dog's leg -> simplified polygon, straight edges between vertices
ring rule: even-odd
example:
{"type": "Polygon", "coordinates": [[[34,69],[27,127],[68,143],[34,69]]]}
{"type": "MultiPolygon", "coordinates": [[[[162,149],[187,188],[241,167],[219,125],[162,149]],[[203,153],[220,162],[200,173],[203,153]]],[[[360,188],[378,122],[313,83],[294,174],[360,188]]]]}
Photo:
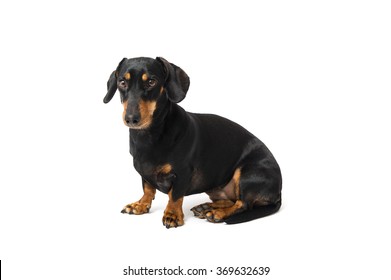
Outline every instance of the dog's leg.
{"type": "Polygon", "coordinates": [[[152,187],[149,183],[143,180],[143,189],[144,193],[142,197],[139,201],[126,205],[121,212],[122,213],[134,214],[138,215],[146,213],[148,213],[150,208],[151,208],[152,201],[155,197],[156,189],[152,187]]]}
{"type": "Polygon", "coordinates": [[[181,226],[184,224],[184,215],[182,210],[183,198],[183,197],[180,198],[174,201],[173,197],[172,196],[172,191],[171,189],[168,195],[169,195],[169,201],[164,212],[164,215],[162,220],[163,224],[166,228],[169,228],[181,226]]]}
{"type": "Polygon", "coordinates": [[[207,193],[213,202],[202,204],[191,209],[196,217],[205,218],[211,222],[239,223],[263,217],[277,212],[281,205],[281,185],[282,187],[281,173],[278,165],[275,161],[271,154],[267,155],[267,151],[260,149],[256,149],[249,154],[248,160],[244,159],[241,166],[235,169],[234,173],[230,182],[225,186],[213,189],[207,193]],[[223,198],[224,202],[217,202],[223,198]]]}
{"type": "Polygon", "coordinates": [[[246,206],[240,198],[240,190],[239,188],[241,176],[241,168],[237,168],[234,173],[229,183],[225,186],[221,188],[216,189],[207,193],[213,202],[211,203],[206,203],[196,206],[191,209],[196,217],[204,219],[205,218],[211,222],[222,222],[228,217],[234,214],[244,210],[246,206]]]}
{"type": "Polygon", "coordinates": [[[244,210],[244,204],[241,200],[237,200],[232,206],[224,208],[219,208],[213,209],[210,211],[206,213],[206,219],[210,222],[219,223],[217,222],[222,222],[229,217],[244,210]]]}

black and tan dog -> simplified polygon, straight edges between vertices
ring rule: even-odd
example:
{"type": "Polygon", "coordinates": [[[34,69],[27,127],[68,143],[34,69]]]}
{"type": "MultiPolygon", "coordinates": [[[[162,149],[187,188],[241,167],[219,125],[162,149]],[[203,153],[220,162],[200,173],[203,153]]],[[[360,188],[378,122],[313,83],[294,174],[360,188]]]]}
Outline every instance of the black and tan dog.
{"type": "Polygon", "coordinates": [[[262,217],[277,212],[281,205],[281,194],[282,182],[280,169],[272,154],[262,142],[238,124],[217,115],[188,113],[176,104],[186,97],[190,82],[189,77],[182,69],[160,57],[155,59],[143,58],[123,59],[107,81],[108,91],[103,103],[109,103],[118,88],[123,106],[123,122],[129,127],[130,139],[130,152],[133,157],[134,166],[141,176],[144,193],[140,200],[125,206],[121,213],[136,214],[148,213],[157,190],[169,195],[169,201],[163,216],[163,225],[169,228],[184,225],[184,217],[182,206],[184,196],[204,192],[208,194],[212,202],[202,204],[191,208],[195,216],[206,219],[211,222],[239,223],[262,217]]]}

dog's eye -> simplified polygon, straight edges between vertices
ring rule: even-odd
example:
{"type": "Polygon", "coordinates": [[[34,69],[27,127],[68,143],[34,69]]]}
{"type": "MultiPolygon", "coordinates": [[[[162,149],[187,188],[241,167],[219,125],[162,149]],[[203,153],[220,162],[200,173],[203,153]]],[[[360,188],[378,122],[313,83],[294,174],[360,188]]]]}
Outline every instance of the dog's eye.
{"type": "Polygon", "coordinates": [[[153,79],[149,79],[148,81],[147,79],[146,86],[149,90],[150,89],[156,86],[157,84],[157,80],[153,79]]]}
{"type": "Polygon", "coordinates": [[[123,89],[125,89],[127,86],[126,82],[124,80],[120,80],[118,84],[119,87],[123,89]]]}

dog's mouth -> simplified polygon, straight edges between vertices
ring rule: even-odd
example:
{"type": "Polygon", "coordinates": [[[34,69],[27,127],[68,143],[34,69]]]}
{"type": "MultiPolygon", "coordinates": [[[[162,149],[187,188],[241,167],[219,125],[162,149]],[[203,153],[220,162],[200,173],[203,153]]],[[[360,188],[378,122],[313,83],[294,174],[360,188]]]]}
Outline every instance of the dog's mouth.
{"type": "Polygon", "coordinates": [[[147,121],[140,123],[135,124],[129,123],[127,123],[124,119],[124,122],[125,126],[126,126],[131,129],[137,130],[141,130],[146,129],[150,126],[151,122],[147,121]]]}

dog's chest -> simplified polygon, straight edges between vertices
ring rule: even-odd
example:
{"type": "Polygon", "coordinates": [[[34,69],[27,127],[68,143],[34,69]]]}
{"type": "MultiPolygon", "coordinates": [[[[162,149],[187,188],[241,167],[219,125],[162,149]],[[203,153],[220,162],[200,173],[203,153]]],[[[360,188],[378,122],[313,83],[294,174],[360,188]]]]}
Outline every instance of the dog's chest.
{"type": "Polygon", "coordinates": [[[172,169],[172,166],[168,163],[153,161],[142,161],[135,159],[134,162],[134,166],[138,173],[147,181],[155,187],[160,191],[164,193],[168,193],[176,177],[172,169]]]}

